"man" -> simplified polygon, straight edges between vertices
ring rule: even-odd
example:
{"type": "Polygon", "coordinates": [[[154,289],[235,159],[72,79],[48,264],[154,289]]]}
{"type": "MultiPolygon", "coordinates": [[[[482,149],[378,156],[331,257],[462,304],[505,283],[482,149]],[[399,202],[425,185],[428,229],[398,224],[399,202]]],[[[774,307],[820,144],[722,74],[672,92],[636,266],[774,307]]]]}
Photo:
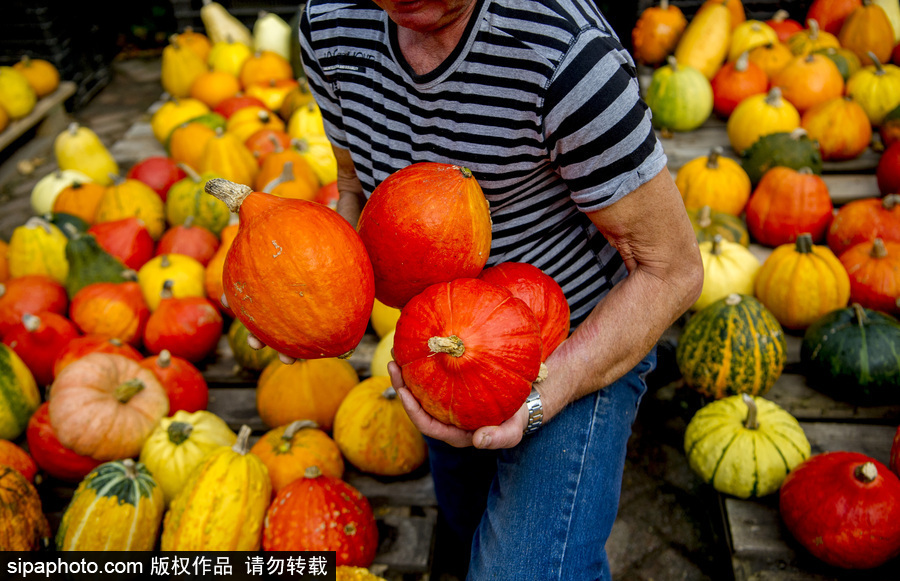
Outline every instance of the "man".
{"type": "Polygon", "coordinates": [[[549,375],[517,413],[502,424],[468,432],[441,423],[425,413],[403,383],[397,364],[391,364],[391,378],[411,419],[428,438],[435,489],[443,515],[464,544],[471,544],[470,579],[609,579],[604,545],[616,515],[627,441],[648,374],[655,365],[654,345],[663,331],[697,299],[703,280],[697,243],[641,98],[632,61],[601,14],[589,0],[443,0],[309,1],[300,22],[303,65],[321,111],[338,161],[339,212],[355,225],[367,197],[382,179],[413,162],[428,161],[457,164],[471,169],[492,206],[493,240],[489,265],[507,261],[530,262],[555,278],[566,294],[572,313],[573,334],[546,360],[549,375]]]}

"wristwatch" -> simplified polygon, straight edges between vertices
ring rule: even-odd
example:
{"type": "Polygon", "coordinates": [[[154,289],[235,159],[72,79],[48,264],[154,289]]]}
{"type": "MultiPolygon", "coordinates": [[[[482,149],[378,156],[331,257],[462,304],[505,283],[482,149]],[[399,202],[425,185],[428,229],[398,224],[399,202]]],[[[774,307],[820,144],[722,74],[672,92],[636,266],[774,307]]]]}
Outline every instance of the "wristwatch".
{"type": "Polygon", "coordinates": [[[536,431],[542,425],[543,417],[543,410],[540,393],[533,387],[525,402],[528,410],[528,419],[527,424],[523,432],[524,435],[528,435],[536,431]]]}

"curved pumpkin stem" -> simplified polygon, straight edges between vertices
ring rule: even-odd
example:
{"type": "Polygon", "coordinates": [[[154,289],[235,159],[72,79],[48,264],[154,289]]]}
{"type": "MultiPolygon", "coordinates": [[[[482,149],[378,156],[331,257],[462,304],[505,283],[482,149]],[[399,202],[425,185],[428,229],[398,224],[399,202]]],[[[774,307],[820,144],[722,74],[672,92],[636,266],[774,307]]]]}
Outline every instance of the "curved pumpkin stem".
{"type": "Polygon", "coordinates": [[[78,130],[80,125],[76,122],[71,122],[67,127],[67,131],[70,135],[74,136],[77,135],[78,130]]]}
{"type": "Polygon", "coordinates": [[[892,210],[900,201],[900,194],[889,194],[882,199],[882,205],[884,209],[888,210],[892,210]]]}
{"type": "Polygon", "coordinates": [[[879,76],[886,74],[886,72],[882,64],[873,51],[867,51],[867,55],[873,62],[875,69],[875,74],[879,76]]]}
{"type": "Polygon", "coordinates": [[[873,482],[878,477],[878,471],[876,466],[871,462],[867,462],[857,467],[854,471],[854,477],[860,482],[866,484],[873,482]]]}
{"type": "Polygon", "coordinates": [[[240,429],[235,443],[232,447],[232,450],[242,456],[247,454],[249,451],[249,436],[251,435],[252,429],[249,425],[243,424],[240,429]]]}
{"type": "Polygon", "coordinates": [[[775,107],[779,107],[783,106],[782,93],[781,88],[775,85],[768,93],[765,99],[765,103],[770,106],[775,107]]]}
{"type": "Polygon", "coordinates": [[[213,178],[206,182],[204,189],[206,193],[211,195],[224,202],[232,212],[237,212],[244,200],[248,196],[253,192],[252,188],[243,184],[239,184],[222,178],[213,178]]]}
{"type": "Polygon", "coordinates": [[[746,393],[742,393],[742,400],[748,408],[748,413],[744,423],[744,428],[755,430],[759,428],[758,415],[758,409],[753,397],[746,393]]]}
{"type": "Polygon", "coordinates": [[[810,233],[803,233],[798,236],[796,241],[795,248],[796,252],[804,254],[812,253],[813,249],[813,243],[812,238],[810,233]]]}
{"type": "Polygon", "coordinates": [[[181,169],[194,183],[198,183],[202,181],[200,174],[190,166],[184,163],[177,163],[177,167],[181,169]]]}
{"type": "Polygon", "coordinates": [[[749,65],[749,51],[743,51],[735,62],[734,66],[734,70],[738,72],[745,72],[749,65]]]}
{"type": "Polygon", "coordinates": [[[698,225],[702,228],[708,228],[712,223],[712,219],[711,214],[712,210],[710,206],[706,205],[701,207],[699,211],[697,221],[698,225]]]}
{"type": "Polygon", "coordinates": [[[185,422],[172,421],[167,428],[167,433],[169,441],[176,445],[179,445],[186,441],[191,435],[194,428],[192,424],[185,422]]]}
{"type": "MultiPolygon", "coordinates": [[[[31,230],[39,228],[43,229],[46,234],[51,234],[52,232],[50,223],[42,217],[34,216],[29,218],[24,225],[25,228],[31,230]]],[[[63,225],[71,228],[70,232],[77,232],[77,229],[70,223],[67,222],[63,225]]]]}
{"type": "Polygon", "coordinates": [[[449,337],[432,337],[428,340],[427,344],[430,350],[434,353],[444,353],[454,357],[461,357],[465,351],[465,347],[461,339],[454,334],[449,337]]]}
{"type": "Polygon", "coordinates": [[[678,63],[674,55],[669,55],[666,59],[667,64],[673,72],[677,72],[678,70],[678,63]]]}
{"type": "Polygon", "coordinates": [[[117,386],[114,392],[114,396],[121,404],[127,404],[130,400],[134,396],[145,388],[144,383],[138,378],[132,378],[117,386]]]}
{"type": "Polygon", "coordinates": [[[294,180],[293,167],[293,161],[286,161],[283,166],[281,174],[267,184],[265,186],[262,191],[265,193],[272,193],[276,187],[294,180]]]}
{"type": "Polygon", "coordinates": [[[174,297],[173,290],[174,281],[170,279],[166,279],[163,284],[160,294],[161,299],[164,300],[169,299],[174,297]]]}
{"type": "Polygon", "coordinates": [[[310,428],[314,429],[319,427],[317,422],[310,420],[297,420],[290,423],[285,429],[281,437],[282,440],[290,442],[293,438],[300,430],[310,428]]]}
{"type": "Polygon", "coordinates": [[[853,310],[853,316],[857,323],[860,328],[864,327],[869,320],[864,308],[858,303],[854,303],[850,306],[853,310]]]}
{"type": "Polygon", "coordinates": [[[772,17],[772,20],[778,22],[782,22],[787,19],[788,19],[789,15],[787,11],[783,9],[778,9],[772,17]]]}
{"type": "Polygon", "coordinates": [[[809,40],[817,40],[819,36],[820,27],[816,19],[807,19],[807,27],[809,30],[809,40]]]}
{"type": "Polygon", "coordinates": [[[664,10],[668,10],[669,6],[669,1],[667,0],[661,0],[660,3],[660,9],[664,10]]]}

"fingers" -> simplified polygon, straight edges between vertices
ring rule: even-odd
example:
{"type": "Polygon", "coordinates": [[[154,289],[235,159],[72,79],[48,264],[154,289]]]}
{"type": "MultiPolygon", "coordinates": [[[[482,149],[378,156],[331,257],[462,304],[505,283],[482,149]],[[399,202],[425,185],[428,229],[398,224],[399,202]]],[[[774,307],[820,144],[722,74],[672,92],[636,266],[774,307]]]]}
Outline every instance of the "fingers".
{"type": "Polygon", "coordinates": [[[510,418],[498,426],[488,426],[480,428],[473,433],[473,444],[476,448],[483,449],[502,449],[514,447],[520,443],[523,436],[523,432],[527,424],[527,410],[524,405],[510,418]]]}
{"type": "Polygon", "coordinates": [[[393,361],[389,361],[387,365],[389,376],[391,380],[392,386],[397,390],[405,387],[402,377],[401,369],[397,363],[393,361]]]}
{"type": "Polygon", "coordinates": [[[225,294],[223,292],[220,298],[220,302],[227,310],[229,307],[228,302],[225,294]]]}
{"type": "Polygon", "coordinates": [[[463,430],[455,426],[442,423],[426,412],[412,394],[406,387],[395,388],[407,413],[414,425],[426,436],[441,440],[455,447],[466,447],[472,445],[472,432],[463,430]]]}
{"type": "MultiPolygon", "coordinates": [[[[266,346],[260,339],[253,334],[248,331],[247,344],[252,348],[256,350],[262,349],[266,346]]],[[[278,352],[278,357],[280,361],[284,364],[289,365],[293,364],[297,359],[283,354],[278,352]]]]}

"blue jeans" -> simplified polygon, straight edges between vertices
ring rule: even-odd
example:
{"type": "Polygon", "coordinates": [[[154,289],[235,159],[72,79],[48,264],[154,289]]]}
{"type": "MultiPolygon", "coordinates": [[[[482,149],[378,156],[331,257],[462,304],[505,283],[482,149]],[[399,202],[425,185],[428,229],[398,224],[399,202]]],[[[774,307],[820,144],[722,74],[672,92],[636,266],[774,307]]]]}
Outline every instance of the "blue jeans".
{"type": "Polygon", "coordinates": [[[510,450],[492,451],[453,447],[429,438],[430,463],[438,502],[448,526],[466,545],[471,538],[471,556],[467,580],[499,579],[568,581],[610,579],[605,545],[617,513],[627,443],[641,398],[646,390],[646,377],[656,365],[655,347],[634,369],[611,385],[571,404],[540,429],[510,450]]]}

